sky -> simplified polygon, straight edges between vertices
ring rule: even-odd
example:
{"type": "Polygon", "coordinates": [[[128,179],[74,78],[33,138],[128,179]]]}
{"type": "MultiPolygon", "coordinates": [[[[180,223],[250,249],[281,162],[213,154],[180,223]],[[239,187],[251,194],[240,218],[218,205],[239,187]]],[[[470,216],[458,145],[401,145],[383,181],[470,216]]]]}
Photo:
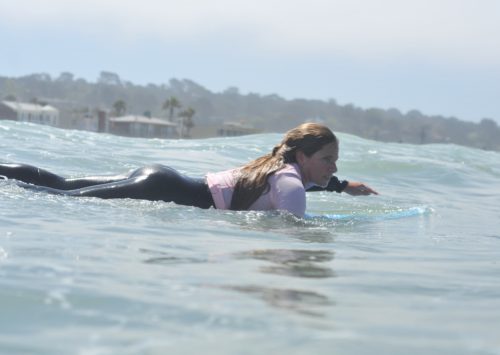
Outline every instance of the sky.
{"type": "Polygon", "coordinates": [[[117,73],[122,79],[138,84],[165,84],[172,78],[191,80],[214,92],[220,92],[230,87],[238,87],[241,93],[276,94],[287,99],[301,98],[325,100],[334,99],[341,105],[350,104],[364,108],[397,108],[404,113],[416,109],[427,115],[439,115],[477,122],[486,117],[500,122],[500,0],[175,0],[0,0],[0,76],[16,77],[37,73],[47,73],[56,78],[62,72],[72,72],[76,77],[95,82],[102,70],[117,73]]]}

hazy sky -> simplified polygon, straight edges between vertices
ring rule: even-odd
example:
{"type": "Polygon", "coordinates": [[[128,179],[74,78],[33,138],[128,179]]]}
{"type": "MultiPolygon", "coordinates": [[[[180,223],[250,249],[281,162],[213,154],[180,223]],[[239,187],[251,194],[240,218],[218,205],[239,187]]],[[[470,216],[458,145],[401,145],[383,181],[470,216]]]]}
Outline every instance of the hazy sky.
{"type": "Polygon", "coordinates": [[[115,72],[123,79],[139,84],[162,84],[173,78],[192,80],[212,91],[220,92],[231,86],[237,86],[242,93],[277,94],[286,98],[336,99],[339,104],[351,103],[363,107],[397,108],[404,112],[416,108],[426,114],[436,114],[477,121],[488,116],[500,123],[500,0],[175,0],[15,0],[0,0],[0,76],[20,76],[41,72],[57,76],[64,70],[94,82],[102,70],[115,72]]]}

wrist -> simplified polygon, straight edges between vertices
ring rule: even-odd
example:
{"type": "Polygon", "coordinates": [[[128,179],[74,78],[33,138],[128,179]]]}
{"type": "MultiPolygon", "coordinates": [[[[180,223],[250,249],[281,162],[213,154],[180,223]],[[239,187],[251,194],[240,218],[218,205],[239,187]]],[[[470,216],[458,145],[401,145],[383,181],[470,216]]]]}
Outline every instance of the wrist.
{"type": "Polygon", "coordinates": [[[339,185],[338,187],[335,191],[338,193],[340,193],[344,191],[349,184],[350,183],[346,180],[342,180],[339,185]]]}

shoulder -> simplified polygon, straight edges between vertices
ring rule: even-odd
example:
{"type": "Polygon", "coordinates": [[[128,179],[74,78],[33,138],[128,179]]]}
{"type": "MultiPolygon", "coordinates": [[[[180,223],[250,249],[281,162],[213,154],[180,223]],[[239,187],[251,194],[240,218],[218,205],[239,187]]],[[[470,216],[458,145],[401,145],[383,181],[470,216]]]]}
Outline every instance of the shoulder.
{"type": "Polygon", "coordinates": [[[286,210],[299,217],[303,217],[306,207],[306,202],[305,189],[303,185],[300,173],[297,168],[290,164],[290,165],[281,170],[272,176],[270,181],[271,198],[276,209],[282,210],[286,210]]]}
{"type": "Polygon", "coordinates": [[[285,167],[279,170],[275,173],[273,175],[277,177],[281,177],[283,176],[288,177],[292,177],[297,179],[302,180],[299,168],[296,164],[285,164],[285,167]]]}
{"type": "Polygon", "coordinates": [[[295,164],[287,164],[284,168],[276,172],[271,178],[272,182],[273,182],[279,185],[286,185],[292,187],[296,189],[300,189],[305,190],[302,182],[302,178],[300,172],[298,168],[295,164]]]}

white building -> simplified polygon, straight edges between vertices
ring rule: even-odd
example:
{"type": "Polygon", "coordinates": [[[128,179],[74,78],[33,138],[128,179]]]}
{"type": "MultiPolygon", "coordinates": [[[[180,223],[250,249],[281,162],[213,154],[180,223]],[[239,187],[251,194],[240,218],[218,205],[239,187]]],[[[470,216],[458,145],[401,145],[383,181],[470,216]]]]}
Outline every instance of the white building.
{"type": "Polygon", "coordinates": [[[143,116],[135,116],[131,115],[129,116],[115,117],[109,119],[109,132],[113,134],[133,137],[156,138],[178,138],[179,134],[177,128],[177,124],[157,118],[151,118],[143,116]]]}
{"type": "Polygon", "coordinates": [[[29,122],[54,126],[58,126],[59,120],[59,110],[49,105],[42,105],[31,103],[25,103],[13,101],[0,101],[0,120],[12,120],[16,121],[29,122]]]}

